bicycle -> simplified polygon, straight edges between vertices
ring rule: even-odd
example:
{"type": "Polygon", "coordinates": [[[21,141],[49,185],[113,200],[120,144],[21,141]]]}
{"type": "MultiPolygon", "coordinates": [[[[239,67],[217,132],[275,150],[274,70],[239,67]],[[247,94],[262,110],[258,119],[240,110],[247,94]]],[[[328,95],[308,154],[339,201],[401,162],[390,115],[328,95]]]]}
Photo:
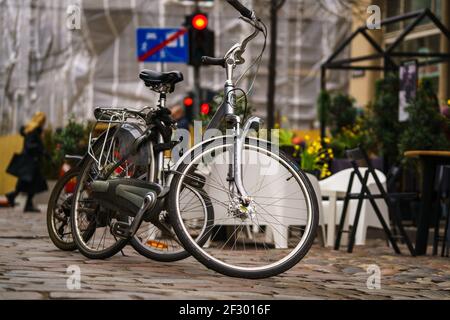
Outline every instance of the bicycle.
{"type": "MultiPolygon", "coordinates": [[[[51,240],[56,247],[64,251],[72,251],[76,250],[76,245],[73,241],[71,232],[70,221],[70,215],[72,199],[72,195],[76,184],[76,179],[79,174],[79,166],[76,165],[65,173],[58,181],[52,191],[49,200],[47,210],[47,220],[46,218],[48,234],[51,240]]],[[[83,158],[79,157],[74,158],[70,156],[65,159],[75,159],[79,161],[83,158]]]]}
{"type": "MultiPolygon", "coordinates": [[[[261,32],[267,38],[267,28],[254,12],[246,8],[238,0],[226,0],[242,14],[241,19],[253,27],[253,32],[240,43],[234,45],[222,58],[202,57],[202,64],[223,67],[226,73],[223,101],[206,129],[219,129],[224,122],[227,130],[226,134],[205,139],[185,152],[171,168],[164,168],[163,151],[175,149],[181,141],[171,141],[174,123],[165,107],[166,95],[173,92],[176,84],[184,80],[180,72],[168,72],[164,73],[145,70],[141,72],[140,77],[148,88],[160,94],[158,105],[146,113],[136,112],[144,119],[147,129],[133,144],[131,154],[144,145],[150,145],[150,150],[154,151],[151,171],[157,177],[149,183],[142,184],[135,180],[108,179],[111,173],[122,164],[123,160],[109,163],[96,174],[91,184],[93,198],[103,198],[104,206],[108,205],[114,195],[121,195],[122,199],[115,199],[110,209],[128,213],[129,221],[112,221],[111,231],[124,240],[134,235],[142,220],[153,220],[161,208],[168,210],[168,220],[159,228],[169,233],[173,230],[181,245],[200,262],[210,269],[229,276],[257,279],[277,275],[291,268],[303,258],[309,250],[315,237],[318,221],[318,204],[313,188],[305,174],[271,142],[250,136],[251,132],[259,133],[262,120],[252,116],[243,123],[241,118],[235,114],[236,92],[241,91],[246,99],[246,93],[235,85],[234,70],[245,62],[243,55],[249,42],[261,32]],[[186,191],[198,193],[196,206],[204,209],[213,207],[213,214],[191,217],[191,203],[184,203],[186,191]],[[136,201],[126,200],[125,192],[135,195],[136,201]],[[208,204],[198,200],[202,197],[210,199],[208,204]],[[199,228],[198,220],[205,219],[199,228]]],[[[81,252],[86,255],[87,248],[80,248],[83,241],[77,223],[77,203],[74,204],[71,217],[74,237],[81,252]]],[[[117,252],[121,239],[108,246],[109,253],[117,252]]],[[[102,257],[98,252],[88,252],[89,257],[102,257]]],[[[121,110],[126,113],[130,110],[121,110]]]]}
{"type": "MultiPolygon", "coordinates": [[[[77,246],[73,239],[70,221],[70,215],[72,208],[73,196],[77,183],[77,179],[84,164],[88,161],[90,156],[87,152],[84,156],[80,156],[66,155],[65,159],[74,162],[72,168],[61,177],[53,189],[49,200],[47,212],[47,227],[49,236],[54,245],[58,248],[64,251],[73,251],[77,249],[77,246]]],[[[187,252],[179,247],[175,250],[173,245],[171,250],[161,243],[153,239],[149,241],[149,238],[156,238],[155,231],[149,223],[143,222],[139,232],[131,239],[129,243],[137,252],[146,257],[153,260],[167,262],[180,260],[190,256],[187,252]]],[[[115,139],[123,143],[132,141],[140,135],[143,131],[135,124],[128,124],[111,130],[118,130],[115,139]]],[[[94,139],[93,145],[93,149],[100,148],[104,137],[104,133],[98,138],[94,139]]],[[[141,154],[140,158],[146,157],[146,154],[141,154]]],[[[87,239],[93,235],[86,235],[87,239]]]]}

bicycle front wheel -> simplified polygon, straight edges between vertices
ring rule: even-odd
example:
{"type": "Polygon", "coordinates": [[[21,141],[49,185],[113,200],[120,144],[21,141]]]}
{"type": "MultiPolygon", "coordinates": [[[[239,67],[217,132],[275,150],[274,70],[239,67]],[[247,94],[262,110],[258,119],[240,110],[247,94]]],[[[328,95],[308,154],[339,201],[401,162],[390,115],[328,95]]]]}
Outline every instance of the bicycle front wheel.
{"type": "Polygon", "coordinates": [[[316,232],[319,214],[316,196],[307,177],[288,157],[266,142],[254,139],[247,139],[242,155],[242,176],[243,184],[251,199],[250,205],[244,205],[240,202],[233,179],[228,175],[233,157],[233,143],[221,144],[213,143],[201,146],[191,151],[186,161],[175,170],[175,176],[172,181],[169,202],[169,211],[173,227],[179,239],[187,250],[202,263],[209,268],[229,276],[247,278],[263,278],[277,275],[290,269],[304,257],[312,245],[316,232]],[[182,205],[181,190],[199,175],[204,176],[203,190],[209,197],[214,208],[214,221],[210,225],[207,245],[201,247],[188,232],[189,228],[183,221],[184,212],[182,205]]]}

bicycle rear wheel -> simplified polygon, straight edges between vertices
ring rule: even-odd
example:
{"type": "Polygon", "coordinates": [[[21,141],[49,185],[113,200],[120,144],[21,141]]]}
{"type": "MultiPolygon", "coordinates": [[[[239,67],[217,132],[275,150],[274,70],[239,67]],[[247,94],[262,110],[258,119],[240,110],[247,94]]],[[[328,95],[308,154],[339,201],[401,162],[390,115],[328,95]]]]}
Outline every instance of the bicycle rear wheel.
{"type": "Polygon", "coordinates": [[[90,185],[95,181],[96,173],[96,161],[91,157],[83,166],[78,177],[78,183],[74,195],[71,216],[72,236],[79,251],[85,256],[91,259],[105,259],[111,257],[124,248],[129,240],[118,238],[112,233],[111,229],[114,223],[127,221],[127,218],[120,215],[120,212],[111,210],[103,207],[92,198],[90,191],[90,185]]]}
{"type": "Polygon", "coordinates": [[[306,176],[287,156],[273,148],[265,142],[253,139],[247,139],[243,153],[242,175],[244,186],[252,199],[251,205],[247,207],[239,203],[234,184],[228,176],[228,170],[233,149],[233,144],[221,144],[213,143],[201,146],[196,150],[192,150],[186,161],[177,168],[171,187],[169,202],[169,213],[176,234],[187,250],[202,263],[209,268],[228,276],[257,279],[277,275],[290,269],[304,257],[312,245],[316,232],[318,221],[318,209],[317,200],[311,184],[306,176]],[[205,192],[211,200],[214,210],[214,221],[208,234],[210,245],[202,247],[191,237],[182,218],[184,211],[180,204],[180,191],[198,172],[204,176],[205,192]]]}
{"type": "Polygon", "coordinates": [[[58,181],[53,189],[49,200],[47,212],[47,229],[51,240],[56,247],[65,251],[71,251],[76,250],[77,247],[73,240],[70,221],[70,215],[74,191],[76,184],[76,180],[80,170],[77,166],[64,174],[58,181]]]}
{"type": "Polygon", "coordinates": [[[148,156],[145,148],[141,148],[138,154],[134,155],[127,159],[107,177],[100,177],[102,169],[114,164],[120,160],[122,155],[126,155],[135,138],[132,131],[136,127],[138,135],[143,133],[139,128],[130,124],[126,124],[107,135],[101,136],[92,151],[94,155],[90,155],[81,168],[73,199],[71,217],[72,235],[79,251],[85,256],[92,259],[104,259],[112,256],[124,248],[129,240],[118,237],[113,231],[114,224],[129,223],[129,216],[118,209],[114,210],[104,205],[93,196],[92,186],[95,181],[119,178],[137,178],[147,174],[147,166],[148,156]]]}
{"type": "MultiPolygon", "coordinates": [[[[183,248],[174,231],[167,211],[163,210],[159,216],[159,221],[166,229],[161,230],[151,222],[143,221],[135,236],[131,239],[130,243],[135,250],[142,255],[150,259],[163,262],[170,262],[182,260],[190,256],[190,253],[183,248]]],[[[211,229],[211,224],[214,218],[214,213],[211,201],[203,191],[190,186],[183,189],[181,197],[185,213],[183,217],[184,224],[188,227],[190,235],[198,241],[199,245],[203,246],[209,238],[204,234],[211,229]]]]}

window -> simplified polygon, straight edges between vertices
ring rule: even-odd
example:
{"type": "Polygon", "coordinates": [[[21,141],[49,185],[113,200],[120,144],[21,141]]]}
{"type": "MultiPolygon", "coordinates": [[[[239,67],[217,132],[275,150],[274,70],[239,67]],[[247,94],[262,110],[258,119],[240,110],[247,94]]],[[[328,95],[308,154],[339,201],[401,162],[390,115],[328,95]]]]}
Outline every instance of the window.
{"type": "MultiPolygon", "coordinates": [[[[386,17],[391,17],[403,14],[421,10],[427,8],[431,10],[439,17],[441,16],[443,3],[442,0],[386,0],[386,17]]],[[[393,24],[386,26],[386,32],[398,31],[404,28],[408,25],[409,21],[405,21],[393,24]]],[[[421,25],[428,24],[430,19],[424,19],[421,23],[421,25]]]]}
{"type": "MultiPolygon", "coordinates": [[[[401,0],[392,0],[387,2],[387,6],[386,11],[387,17],[391,17],[400,15],[401,13],[401,0]]],[[[393,24],[387,25],[386,30],[388,32],[399,30],[401,27],[400,23],[397,23],[393,24]]]]}
{"type": "MultiPolygon", "coordinates": [[[[412,52],[431,53],[435,53],[440,52],[440,35],[432,35],[434,36],[423,37],[415,39],[404,41],[396,51],[401,52],[412,52]]],[[[438,64],[422,66],[419,69],[419,78],[427,78],[431,79],[437,91],[439,87],[440,68],[438,64]]],[[[418,58],[417,60],[421,63],[434,58],[418,58]]],[[[398,58],[394,60],[398,63],[402,60],[404,61],[405,59],[398,59],[398,58]]]]}
{"type": "Polygon", "coordinates": [[[427,8],[429,9],[433,9],[432,7],[432,3],[435,1],[429,0],[405,0],[405,8],[404,12],[412,12],[420,10],[427,8]]]}

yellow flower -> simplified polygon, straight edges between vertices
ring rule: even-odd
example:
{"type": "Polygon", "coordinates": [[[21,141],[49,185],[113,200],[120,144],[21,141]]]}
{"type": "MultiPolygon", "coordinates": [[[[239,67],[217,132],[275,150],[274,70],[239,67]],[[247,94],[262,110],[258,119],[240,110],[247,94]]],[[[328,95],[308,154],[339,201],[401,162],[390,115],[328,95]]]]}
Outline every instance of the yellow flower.
{"type": "Polygon", "coordinates": [[[294,149],[298,151],[300,148],[300,146],[299,145],[295,145],[294,148],[294,149]]]}
{"type": "Polygon", "coordinates": [[[327,137],[325,139],[324,137],[324,142],[328,144],[331,142],[331,139],[327,137]]]}
{"type": "Polygon", "coordinates": [[[308,135],[305,136],[305,141],[309,141],[310,140],[310,136],[308,135]]]}

